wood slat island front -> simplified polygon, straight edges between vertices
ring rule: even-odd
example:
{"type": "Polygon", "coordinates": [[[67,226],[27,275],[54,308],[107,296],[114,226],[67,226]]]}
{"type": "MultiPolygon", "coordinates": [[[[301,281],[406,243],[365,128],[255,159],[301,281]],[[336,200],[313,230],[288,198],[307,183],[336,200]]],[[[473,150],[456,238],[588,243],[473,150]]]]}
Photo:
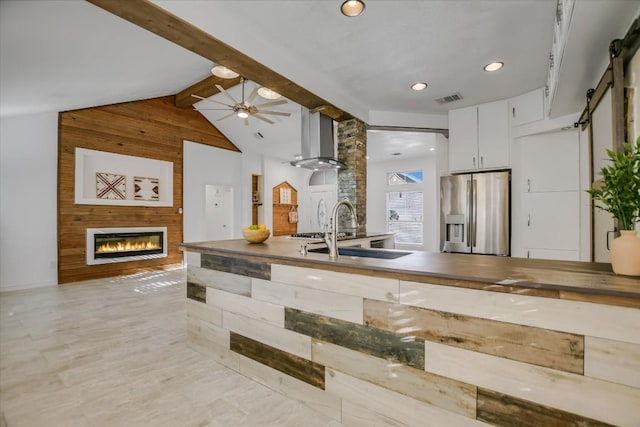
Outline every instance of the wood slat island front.
{"type": "Polygon", "coordinates": [[[346,425],[594,425],[638,425],[640,406],[640,279],[614,275],[607,264],[531,260],[482,256],[417,252],[392,260],[351,257],[330,260],[326,254],[299,254],[299,242],[284,238],[272,238],[263,244],[249,244],[242,240],[181,244],[181,250],[189,252],[188,281],[188,329],[190,345],[233,369],[284,394],[300,400],[346,425]]]}

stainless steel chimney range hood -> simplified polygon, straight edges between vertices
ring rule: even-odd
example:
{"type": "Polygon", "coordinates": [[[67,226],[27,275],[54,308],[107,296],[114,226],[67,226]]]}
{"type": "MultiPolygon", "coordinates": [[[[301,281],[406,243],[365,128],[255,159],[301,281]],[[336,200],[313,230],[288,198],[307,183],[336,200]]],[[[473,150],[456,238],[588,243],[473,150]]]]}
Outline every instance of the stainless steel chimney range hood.
{"type": "Polygon", "coordinates": [[[301,139],[302,148],[301,155],[301,159],[289,162],[293,166],[316,170],[339,169],[346,166],[341,162],[335,158],[335,151],[333,119],[318,112],[312,113],[305,107],[301,107],[301,130],[302,128],[301,139]]]}

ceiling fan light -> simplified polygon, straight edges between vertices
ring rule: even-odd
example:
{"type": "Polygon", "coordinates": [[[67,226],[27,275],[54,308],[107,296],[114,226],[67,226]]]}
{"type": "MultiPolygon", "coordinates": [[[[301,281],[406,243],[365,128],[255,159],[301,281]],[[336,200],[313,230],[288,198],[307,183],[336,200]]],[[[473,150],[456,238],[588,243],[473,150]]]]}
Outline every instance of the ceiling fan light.
{"type": "Polygon", "coordinates": [[[365,7],[365,3],[360,0],[348,0],[343,2],[340,8],[342,14],[348,17],[355,17],[359,15],[364,11],[365,7]]]}
{"type": "Polygon", "coordinates": [[[247,118],[249,117],[249,113],[247,111],[243,110],[239,110],[237,114],[238,117],[241,118],[247,118]]]}
{"type": "Polygon", "coordinates": [[[211,73],[217,77],[227,79],[235,78],[239,76],[239,74],[222,65],[217,65],[212,68],[211,73]]]}
{"type": "Polygon", "coordinates": [[[280,98],[281,96],[280,94],[266,87],[260,87],[258,90],[258,94],[263,98],[273,100],[280,98]]]}
{"type": "Polygon", "coordinates": [[[483,69],[488,72],[496,71],[500,69],[505,65],[503,64],[505,63],[497,61],[499,62],[493,62],[486,65],[485,65],[483,69]]]}

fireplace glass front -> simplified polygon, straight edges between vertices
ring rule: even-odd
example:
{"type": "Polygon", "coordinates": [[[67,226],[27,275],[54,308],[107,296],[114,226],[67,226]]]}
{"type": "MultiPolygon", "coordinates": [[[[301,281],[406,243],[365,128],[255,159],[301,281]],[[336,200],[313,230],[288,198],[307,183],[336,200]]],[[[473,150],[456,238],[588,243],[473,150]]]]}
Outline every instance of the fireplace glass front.
{"type": "Polygon", "coordinates": [[[141,256],[157,254],[162,254],[164,250],[163,245],[164,240],[162,231],[155,232],[135,232],[94,234],[94,255],[96,259],[103,258],[112,258],[136,256],[141,256]]]}

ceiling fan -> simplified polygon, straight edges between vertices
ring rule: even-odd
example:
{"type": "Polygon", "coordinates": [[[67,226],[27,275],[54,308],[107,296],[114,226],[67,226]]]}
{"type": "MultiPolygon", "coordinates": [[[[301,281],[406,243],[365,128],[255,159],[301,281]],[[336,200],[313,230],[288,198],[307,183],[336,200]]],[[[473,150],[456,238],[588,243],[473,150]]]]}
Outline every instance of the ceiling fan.
{"type": "Polygon", "coordinates": [[[230,111],[232,112],[216,120],[219,121],[235,115],[244,120],[244,124],[248,125],[250,116],[271,124],[276,123],[263,115],[285,116],[289,117],[292,113],[268,110],[264,110],[264,108],[280,105],[287,103],[288,101],[284,99],[257,104],[252,104],[258,93],[259,88],[256,86],[245,100],[245,85],[246,79],[241,77],[242,93],[242,100],[239,102],[232,96],[220,85],[215,85],[217,89],[233,102],[233,105],[192,94],[195,98],[225,106],[227,108],[195,109],[199,111],[230,111]]]}

